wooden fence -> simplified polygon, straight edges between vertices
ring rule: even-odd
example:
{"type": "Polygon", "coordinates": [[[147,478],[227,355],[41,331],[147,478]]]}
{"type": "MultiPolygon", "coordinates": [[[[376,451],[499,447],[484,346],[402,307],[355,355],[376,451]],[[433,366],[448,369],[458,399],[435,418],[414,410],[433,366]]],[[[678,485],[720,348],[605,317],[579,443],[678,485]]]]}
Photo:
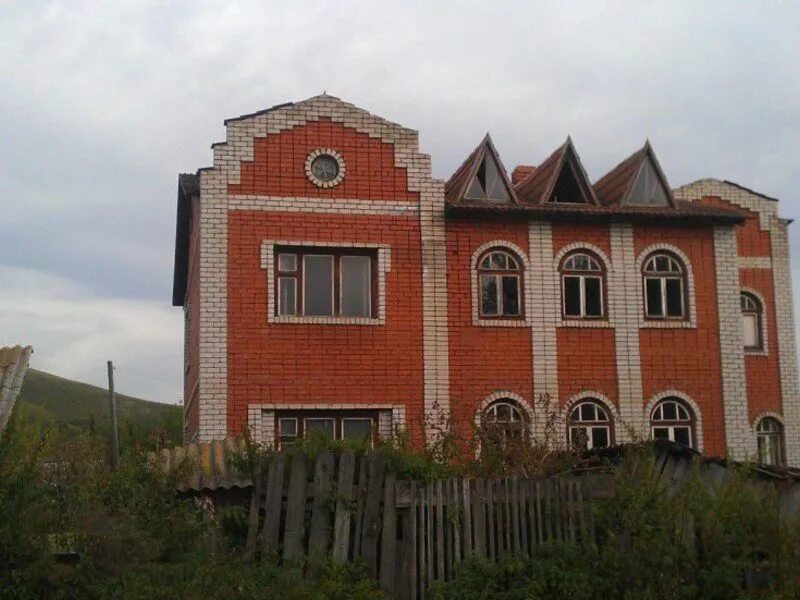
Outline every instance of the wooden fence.
{"type": "Polygon", "coordinates": [[[453,479],[429,481],[397,481],[385,468],[384,457],[379,451],[359,457],[347,449],[337,456],[328,450],[320,453],[312,466],[304,454],[278,453],[271,458],[263,473],[256,474],[251,499],[247,546],[247,556],[283,562],[305,561],[312,574],[329,555],[338,562],[362,558],[383,589],[395,597],[405,599],[424,598],[427,587],[434,581],[449,581],[458,562],[473,553],[493,561],[508,555],[527,556],[540,544],[555,539],[573,543],[586,543],[593,539],[594,527],[586,488],[580,478],[536,479],[453,479]]]}

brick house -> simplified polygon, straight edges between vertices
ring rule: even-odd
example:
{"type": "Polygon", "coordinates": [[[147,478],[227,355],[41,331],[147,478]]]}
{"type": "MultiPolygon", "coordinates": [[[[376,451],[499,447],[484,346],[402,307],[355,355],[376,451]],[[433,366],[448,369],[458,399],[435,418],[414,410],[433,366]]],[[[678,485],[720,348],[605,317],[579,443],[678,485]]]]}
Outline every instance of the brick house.
{"type": "Polygon", "coordinates": [[[779,218],[776,200],[727,181],[705,179],[671,190],[649,143],[592,184],[570,139],[537,166],[517,166],[509,177],[488,134],[446,183],[431,176],[430,157],[419,151],[417,133],[326,94],[228,120],[226,141],[213,145],[213,166],[179,177],[173,305],[185,308],[185,439],[204,441],[240,434],[246,426],[263,443],[280,445],[319,429],[338,437],[388,434],[404,428],[417,445],[436,433],[431,424],[444,417],[464,436],[482,419],[536,433],[546,406],[558,417],[561,434],[573,443],[599,446],[647,436],[666,437],[712,454],[744,458],[760,453],[763,461],[800,463],[800,417],[786,219],[779,218]]]}

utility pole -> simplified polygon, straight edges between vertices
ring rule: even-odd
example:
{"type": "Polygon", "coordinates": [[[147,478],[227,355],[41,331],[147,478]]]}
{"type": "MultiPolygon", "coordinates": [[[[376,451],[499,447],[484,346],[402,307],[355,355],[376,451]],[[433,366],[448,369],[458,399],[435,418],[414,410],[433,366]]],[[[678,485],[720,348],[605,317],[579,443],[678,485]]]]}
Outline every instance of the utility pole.
{"type": "Polygon", "coordinates": [[[117,425],[117,421],[116,404],[114,391],[113,364],[110,360],[107,363],[108,370],[109,392],[109,398],[111,425],[112,459],[112,466],[116,469],[119,463],[119,445],[117,425]]]}

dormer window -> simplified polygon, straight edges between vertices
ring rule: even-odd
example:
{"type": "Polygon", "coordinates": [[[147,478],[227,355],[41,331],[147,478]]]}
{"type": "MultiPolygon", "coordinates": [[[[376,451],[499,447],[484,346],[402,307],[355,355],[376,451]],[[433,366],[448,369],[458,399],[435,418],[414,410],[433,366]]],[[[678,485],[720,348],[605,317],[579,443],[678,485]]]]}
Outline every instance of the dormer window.
{"type": "Polygon", "coordinates": [[[506,183],[498,165],[491,153],[486,152],[471,181],[464,198],[470,200],[478,200],[498,202],[510,202],[511,198],[507,189],[506,183]]]}
{"type": "Polygon", "coordinates": [[[627,200],[626,204],[630,205],[649,206],[670,206],[669,196],[659,176],[650,159],[646,158],[642,163],[638,174],[627,200]]]}

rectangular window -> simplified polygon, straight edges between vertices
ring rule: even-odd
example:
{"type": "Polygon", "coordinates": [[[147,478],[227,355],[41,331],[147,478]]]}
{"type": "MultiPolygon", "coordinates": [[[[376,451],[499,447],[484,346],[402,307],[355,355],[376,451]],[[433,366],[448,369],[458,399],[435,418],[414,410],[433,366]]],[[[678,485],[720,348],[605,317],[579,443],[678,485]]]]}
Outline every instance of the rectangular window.
{"type": "Polygon", "coordinates": [[[601,317],[603,314],[603,309],[601,279],[597,277],[584,277],[585,293],[585,316],[590,317],[601,317]]]}
{"type": "Polygon", "coordinates": [[[276,298],[275,313],[279,316],[307,316],[373,318],[375,312],[376,290],[375,276],[377,261],[377,252],[373,250],[313,248],[281,248],[276,253],[276,269],[274,285],[276,298]]]}
{"type": "Polygon", "coordinates": [[[667,316],[672,317],[682,317],[684,313],[683,306],[683,298],[682,281],[679,279],[666,279],[665,282],[666,292],[665,290],[667,312],[667,316]]]}
{"type": "Polygon", "coordinates": [[[498,315],[498,300],[497,277],[494,275],[481,275],[480,279],[481,289],[481,315],[494,316],[498,315]]]}
{"type": "Polygon", "coordinates": [[[658,278],[645,278],[646,306],[646,315],[650,317],[664,317],[664,312],[662,302],[662,285],[662,280],[658,278]]]}
{"type": "Polygon", "coordinates": [[[754,314],[745,314],[742,316],[743,320],[743,342],[745,348],[760,348],[760,334],[758,324],[758,317],[754,314]]]}
{"type": "Polygon", "coordinates": [[[515,316],[520,314],[519,307],[519,280],[517,276],[502,276],[502,314],[508,316],[515,316]]]}
{"type": "Polygon", "coordinates": [[[575,317],[581,317],[580,283],[580,277],[574,276],[564,276],[564,312],[566,316],[575,317]]]}
{"type": "Polygon", "coordinates": [[[372,419],[366,418],[342,418],[342,439],[367,440],[371,440],[373,425],[372,419]]]}
{"type": "Polygon", "coordinates": [[[309,436],[322,435],[338,440],[344,440],[367,441],[372,447],[376,435],[379,411],[355,409],[327,410],[318,409],[304,410],[278,410],[275,415],[276,439],[281,449],[309,436]]]}

